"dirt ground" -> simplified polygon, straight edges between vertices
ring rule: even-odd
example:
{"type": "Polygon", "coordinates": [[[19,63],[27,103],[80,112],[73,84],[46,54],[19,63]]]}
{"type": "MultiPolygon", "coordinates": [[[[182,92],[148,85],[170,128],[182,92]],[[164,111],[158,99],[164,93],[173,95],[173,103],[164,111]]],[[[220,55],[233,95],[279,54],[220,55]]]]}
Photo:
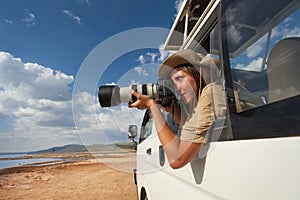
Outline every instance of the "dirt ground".
{"type": "MultiPolygon", "coordinates": [[[[0,200],[13,199],[26,199],[30,200],[35,199],[83,199],[87,200],[91,199],[108,200],[132,200],[137,199],[136,189],[134,183],[132,171],[119,169],[111,165],[104,164],[94,159],[88,159],[90,160],[76,161],[69,163],[58,164],[46,166],[36,166],[18,167],[0,170],[0,200]]],[[[128,165],[129,162],[122,162],[125,168],[130,168],[133,166],[132,162],[128,165]]],[[[120,166],[117,162],[114,166],[120,166]]]]}

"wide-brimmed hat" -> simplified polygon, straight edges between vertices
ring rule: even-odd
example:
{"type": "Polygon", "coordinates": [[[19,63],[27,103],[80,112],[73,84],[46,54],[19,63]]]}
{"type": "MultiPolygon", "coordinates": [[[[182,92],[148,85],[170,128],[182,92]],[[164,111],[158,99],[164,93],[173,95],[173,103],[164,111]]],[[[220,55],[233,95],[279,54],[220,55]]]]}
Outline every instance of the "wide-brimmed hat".
{"type": "Polygon", "coordinates": [[[158,71],[158,77],[161,78],[165,78],[170,77],[170,75],[174,68],[186,64],[194,66],[195,68],[199,70],[200,68],[200,62],[202,61],[203,55],[192,50],[188,49],[184,50],[181,50],[174,53],[167,58],[161,65],[158,71]]]}

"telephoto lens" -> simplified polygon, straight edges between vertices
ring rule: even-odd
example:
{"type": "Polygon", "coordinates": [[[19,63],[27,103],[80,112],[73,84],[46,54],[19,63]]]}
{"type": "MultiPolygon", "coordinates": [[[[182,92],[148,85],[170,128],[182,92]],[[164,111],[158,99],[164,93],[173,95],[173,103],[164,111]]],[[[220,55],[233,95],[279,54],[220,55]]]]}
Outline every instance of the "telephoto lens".
{"type": "Polygon", "coordinates": [[[102,107],[106,107],[117,106],[122,102],[130,102],[131,98],[131,96],[129,92],[131,88],[129,87],[125,87],[121,88],[116,85],[110,85],[108,86],[100,86],[99,88],[98,95],[98,99],[101,106],[102,107]]]}
{"type": "Polygon", "coordinates": [[[102,107],[106,107],[117,106],[121,103],[126,103],[130,102],[132,103],[136,101],[136,97],[135,96],[130,94],[130,90],[133,90],[139,93],[150,96],[154,99],[158,99],[158,94],[156,85],[154,84],[134,84],[127,87],[120,87],[116,85],[101,86],[99,87],[98,96],[99,102],[101,106],[102,107]]]}
{"type": "Polygon", "coordinates": [[[98,96],[99,102],[102,107],[107,107],[116,106],[120,104],[120,96],[118,95],[119,93],[120,88],[117,86],[101,86],[99,87],[98,96]]]}
{"type": "Polygon", "coordinates": [[[120,87],[116,85],[112,85],[102,86],[99,87],[98,95],[98,99],[101,106],[102,107],[106,107],[117,106],[121,103],[132,103],[136,101],[136,97],[135,96],[130,94],[130,90],[133,90],[141,94],[149,96],[159,103],[163,105],[163,106],[167,105],[171,103],[171,101],[175,96],[172,91],[172,84],[170,84],[170,81],[166,80],[159,80],[157,84],[133,84],[128,87],[120,87]]]}

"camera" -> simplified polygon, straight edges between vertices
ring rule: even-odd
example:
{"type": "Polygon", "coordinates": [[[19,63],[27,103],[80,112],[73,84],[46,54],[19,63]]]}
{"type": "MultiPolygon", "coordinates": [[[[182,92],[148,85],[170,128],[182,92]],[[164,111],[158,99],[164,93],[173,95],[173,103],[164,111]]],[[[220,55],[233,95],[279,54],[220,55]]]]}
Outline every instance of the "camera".
{"type": "Polygon", "coordinates": [[[133,84],[128,87],[120,87],[116,85],[112,85],[100,86],[98,92],[98,99],[101,107],[106,107],[117,106],[121,103],[128,103],[128,102],[132,103],[137,100],[135,96],[130,94],[128,91],[133,90],[144,95],[147,95],[151,97],[158,103],[164,106],[170,105],[175,95],[172,90],[173,90],[173,83],[171,79],[159,79],[156,84],[133,84]]]}

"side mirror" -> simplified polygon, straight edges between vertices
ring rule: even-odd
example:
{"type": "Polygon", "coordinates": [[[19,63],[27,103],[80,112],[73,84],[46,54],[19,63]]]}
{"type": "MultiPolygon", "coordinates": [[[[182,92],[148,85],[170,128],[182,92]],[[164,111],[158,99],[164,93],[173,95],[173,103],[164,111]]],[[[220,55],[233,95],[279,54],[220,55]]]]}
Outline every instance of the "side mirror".
{"type": "Polygon", "coordinates": [[[128,137],[130,139],[134,139],[137,135],[137,125],[129,125],[128,132],[129,132],[128,137]]]}
{"type": "Polygon", "coordinates": [[[129,132],[128,135],[128,139],[132,140],[132,141],[134,144],[134,149],[137,150],[137,142],[134,140],[137,135],[138,129],[137,130],[137,125],[129,125],[128,132],[129,132]]]}

